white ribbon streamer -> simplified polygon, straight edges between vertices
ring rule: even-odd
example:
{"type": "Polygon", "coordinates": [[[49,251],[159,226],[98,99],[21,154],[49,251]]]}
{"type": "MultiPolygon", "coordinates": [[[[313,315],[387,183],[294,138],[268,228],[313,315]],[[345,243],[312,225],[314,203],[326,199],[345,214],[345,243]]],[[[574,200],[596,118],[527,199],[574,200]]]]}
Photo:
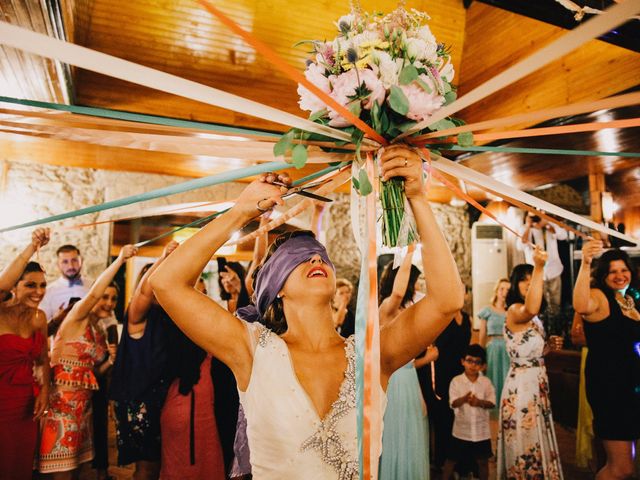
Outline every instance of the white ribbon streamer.
{"type": "Polygon", "coordinates": [[[489,80],[447,106],[439,110],[430,118],[416,125],[401,135],[397,139],[405,137],[415,132],[423,129],[475,103],[572,51],[587,42],[609,31],[622,23],[640,11],[640,0],[627,0],[622,3],[611,7],[603,14],[588,21],[504,71],[489,80]]]}
{"type": "Polygon", "coordinates": [[[497,181],[490,177],[464,166],[447,159],[432,152],[432,167],[450,175],[478,186],[488,188],[499,194],[503,194],[535,208],[558,216],[597,231],[625,240],[634,244],[638,245],[638,240],[626,235],[606,227],[591,220],[564,209],[512,187],[497,181]]]}
{"type": "MultiPolygon", "coordinates": [[[[58,60],[68,64],[165,92],[266,120],[311,132],[322,134],[340,140],[351,141],[350,135],[342,131],[315,123],[284,111],[189,80],[83,47],[49,37],[45,35],[12,25],[6,22],[0,22],[0,43],[21,50],[41,56],[58,60]]],[[[377,145],[366,138],[363,143],[370,145],[377,145]]]]}

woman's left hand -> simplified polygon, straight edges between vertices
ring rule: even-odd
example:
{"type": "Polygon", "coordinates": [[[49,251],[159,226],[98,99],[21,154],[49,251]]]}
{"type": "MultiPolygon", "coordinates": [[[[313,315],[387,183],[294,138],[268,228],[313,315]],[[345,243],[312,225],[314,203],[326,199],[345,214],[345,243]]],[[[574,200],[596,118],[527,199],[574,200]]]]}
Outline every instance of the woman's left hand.
{"type": "Polygon", "coordinates": [[[39,393],[35,400],[34,408],[33,412],[34,416],[34,421],[39,419],[48,413],[49,397],[49,392],[47,388],[42,388],[39,393]]]}
{"type": "Polygon", "coordinates": [[[425,193],[424,188],[422,161],[421,157],[412,149],[404,145],[394,145],[386,147],[381,157],[381,169],[380,174],[384,182],[394,177],[402,177],[405,182],[405,194],[408,199],[419,197],[425,193]]]}

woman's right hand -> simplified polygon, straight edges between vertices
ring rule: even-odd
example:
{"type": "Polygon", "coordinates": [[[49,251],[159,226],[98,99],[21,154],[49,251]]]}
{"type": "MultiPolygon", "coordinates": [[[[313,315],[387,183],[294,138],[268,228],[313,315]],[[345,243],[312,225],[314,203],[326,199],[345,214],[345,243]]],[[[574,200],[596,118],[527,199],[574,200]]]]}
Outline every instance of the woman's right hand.
{"type": "Polygon", "coordinates": [[[178,241],[173,240],[166,245],[165,246],[163,250],[162,257],[163,258],[165,258],[169,256],[179,245],[178,241]]]}
{"type": "Polygon", "coordinates": [[[591,265],[593,259],[601,254],[603,249],[603,242],[600,240],[591,240],[583,245],[582,250],[582,262],[586,265],[591,265]]]}
{"type": "Polygon", "coordinates": [[[537,246],[534,250],[533,255],[534,266],[539,268],[543,268],[546,262],[548,257],[548,253],[542,249],[538,247],[537,246]]]}
{"type": "Polygon", "coordinates": [[[239,196],[233,208],[235,212],[248,218],[253,218],[259,214],[271,209],[277,205],[283,205],[282,196],[287,193],[289,188],[273,184],[273,182],[279,182],[290,186],[291,180],[288,174],[278,174],[270,172],[262,175],[256,180],[249,184],[239,196]]]}
{"type": "Polygon", "coordinates": [[[32,232],[32,236],[31,243],[34,248],[38,249],[44,246],[49,243],[50,237],[50,228],[37,228],[32,232]]]}
{"type": "Polygon", "coordinates": [[[137,254],[137,249],[138,248],[133,245],[127,245],[123,246],[119,253],[118,258],[124,262],[137,254]]]}

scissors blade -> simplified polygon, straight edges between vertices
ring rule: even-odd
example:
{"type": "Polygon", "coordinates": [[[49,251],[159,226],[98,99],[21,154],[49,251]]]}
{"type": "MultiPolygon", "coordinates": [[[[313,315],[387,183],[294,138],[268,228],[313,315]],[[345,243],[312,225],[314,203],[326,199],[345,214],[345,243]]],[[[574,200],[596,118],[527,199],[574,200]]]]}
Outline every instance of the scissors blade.
{"type": "Polygon", "coordinates": [[[327,197],[321,196],[311,192],[309,192],[305,190],[301,190],[297,192],[295,192],[296,194],[304,196],[310,198],[324,202],[332,202],[333,200],[327,197]]]}

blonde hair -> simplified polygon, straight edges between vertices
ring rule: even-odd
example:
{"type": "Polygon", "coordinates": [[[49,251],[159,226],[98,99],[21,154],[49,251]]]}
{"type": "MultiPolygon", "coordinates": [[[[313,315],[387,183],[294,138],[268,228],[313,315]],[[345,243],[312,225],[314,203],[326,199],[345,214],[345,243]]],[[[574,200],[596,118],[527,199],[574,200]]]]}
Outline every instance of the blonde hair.
{"type": "Polygon", "coordinates": [[[510,284],[510,280],[507,278],[502,278],[497,281],[497,282],[494,288],[493,295],[491,299],[491,305],[494,306],[496,305],[498,293],[499,288],[502,283],[506,283],[510,284]]]}

